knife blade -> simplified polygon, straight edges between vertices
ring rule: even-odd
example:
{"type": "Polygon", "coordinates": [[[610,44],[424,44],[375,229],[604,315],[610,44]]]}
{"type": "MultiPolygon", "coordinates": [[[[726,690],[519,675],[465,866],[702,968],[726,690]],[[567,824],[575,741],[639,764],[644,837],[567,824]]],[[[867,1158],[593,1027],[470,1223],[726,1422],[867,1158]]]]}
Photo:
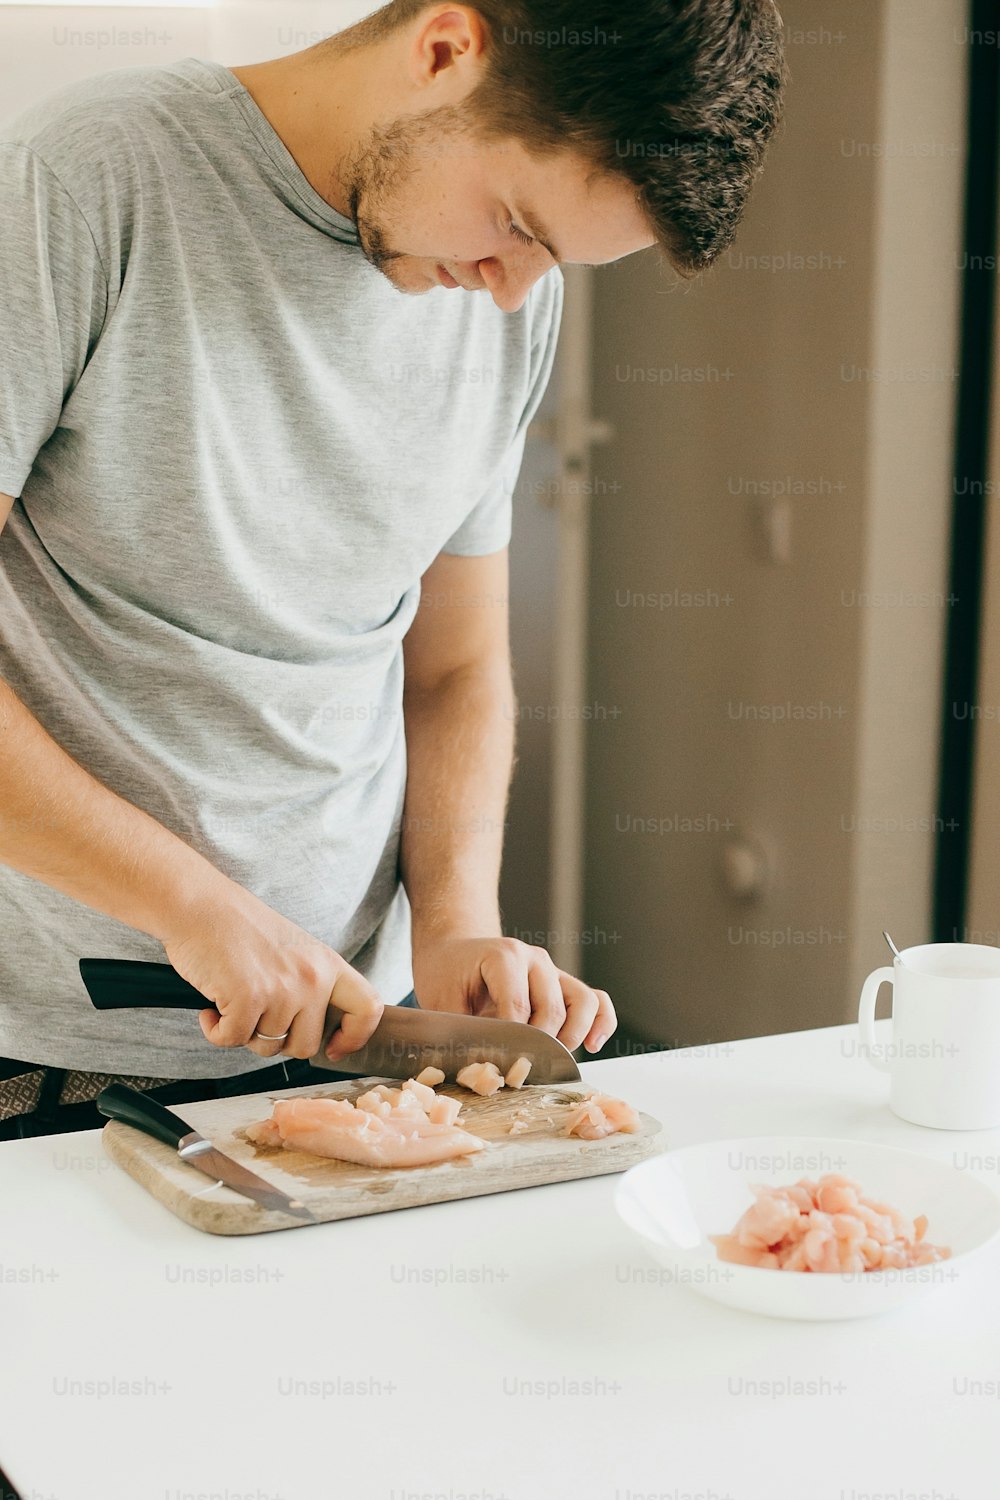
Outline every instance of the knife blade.
{"type": "MultiPolygon", "coordinates": [[[[410,1078],[427,1066],[437,1067],[451,1080],[468,1062],[491,1061],[504,1073],[521,1056],[531,1061],[530,1083],[552,1084],[581,1081],[580,1071],[573,1056],[563,1044],[539,1028],[524,1023],[387,1005],[378,1026],[364,1047],[332,1062],[324,1050],[343,1017],[338,1007],[329,1006],[321,1050],[309,1061],[317,1068],[362,1077],[410,1078]]],[[[131,960],[80,959],[80,973],[94,1006],[99,1009],[152,1007],[203,1010],[212,1003],[168,965],[131,960]]]]}
{"type": "Polygon", "coordinates": [[[517,1022],[389,1006],[365,1046],[333,1062],[325,1056],[325,1047],[340,1021],[340,1012],[330,1006],[320,1052],[309,1061],[316,1067],[366,1077],[413,1078],[426,1067],[437,1067],[451,1080],[469,1062],[493,1062],[504,1074],[519,1057],[526,1057],[532,1064],[528,1082],[549,1084],[579,1081],[581,1076],[573,1055],[558,1040],[538,1028],[517,1022]]]}
{"type": "Polygon", "coordinates": [[[219,1150],[177,1115],[146,1095],[122,1084],[112,1084],[101,1091],[96,1100],[98,1111],[107,1118],[121,1121],[176,1149],[180,1159],[215,1181],[223,1184],[267,1209],[283,1212],[309,1222],[316,1222],[313,1214],[300,1200],[292,1198],[219,1150]]]}

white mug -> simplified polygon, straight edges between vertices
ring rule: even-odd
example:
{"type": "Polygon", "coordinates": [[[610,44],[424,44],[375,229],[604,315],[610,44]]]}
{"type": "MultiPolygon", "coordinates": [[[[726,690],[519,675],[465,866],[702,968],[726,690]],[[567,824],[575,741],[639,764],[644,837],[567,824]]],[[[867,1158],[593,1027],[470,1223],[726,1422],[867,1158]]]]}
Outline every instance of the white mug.
{"type": "Polygon", "coordinates": [[[1000,948],[975,944],[943,943],[916,946],[902,951],[892,965],[877,969],[865,980],[860,997],[859,1026],[861,1043],[873,1065],[890,1074],[890,1109],[905,1121],[940,1129],[973,1130],[1000,1126],[1000,948]],[[893,985],[892,1030],[888,1046],[876,1041],[874,1026],[877,993],[884,982],[893,985]]]}

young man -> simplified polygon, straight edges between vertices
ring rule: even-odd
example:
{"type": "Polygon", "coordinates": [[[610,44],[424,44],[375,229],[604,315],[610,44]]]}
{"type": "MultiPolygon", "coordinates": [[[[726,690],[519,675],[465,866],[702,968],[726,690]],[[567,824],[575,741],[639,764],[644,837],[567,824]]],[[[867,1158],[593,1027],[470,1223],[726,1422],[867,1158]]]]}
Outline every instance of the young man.
{"type": "Polygon", "coordinates": [[[648,0],[627,9],[587,0],[485,0],[474,6],[396,0],[358,26],[291,58],[235,70],[197,60],[115,73],[62,91],[0,132],[0,896],[0,1112],[11,1134],[84,1122],[68,1105],[117,1075],[176,1101],[176,1079],[199,1091],[264,1085],[271,1059],[313,1056],[331,997],[347,1016],[330,1056],[354,1051],[413,983],[422,1007],[530,1020],[574,1048],[599,1049],[616,1025],[609,996],[558,970],[544,951],[503,937],[497,893],[514,721],[506,607],[510,504],[527,428],[551,373],[563,293],[559,261],[603,264],[657,245],[683,274],[708,266],[732,239],[778,115],[782,83],[780,22],[771,0],[648,0]],[[93,1011],[75,969],[81,955],[168,960],[217,1007],[202,1013],[93,1011]]]}

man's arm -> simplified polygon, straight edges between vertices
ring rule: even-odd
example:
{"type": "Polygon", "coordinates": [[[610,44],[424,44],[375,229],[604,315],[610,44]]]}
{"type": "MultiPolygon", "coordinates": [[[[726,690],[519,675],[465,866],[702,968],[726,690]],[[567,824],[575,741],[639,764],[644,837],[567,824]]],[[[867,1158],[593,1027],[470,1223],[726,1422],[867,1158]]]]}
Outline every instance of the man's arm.
{"type": "Polygon", "coordinates": [[[427,1008],[530,1020],[575,1049],[582,1044],[596,1052],[617,1025],[609,997],[557,969],[543,949],[502,937],[498,892],[506,804],[513,764],[516,711],[509,652],[508,555],[505,551],[482,557],[439,556],[423,579],[420,609],[405,642],[405,716],[408,768],[401,857],[402,872],[413,915],[414,982],[419,1002],[427,1008]]]}
{"type": "MultiPolygon", "coordinates": [[[[176,969],[215,1003],[222,1015],[202,1012],[202,1029],[219,1046],[249,1045],[265,1058],[281,1051],[306,1058],[319,1051],[327,1003],[335,986],[338,1006],[349,1013],[330,1055],[339,1056],[363,1044],[377,1023],[382,1007],[369,984],[336,954],[253,896],[150,816],[103,786],[60,747],[5,682],[0,678],[0,862],[161,941],[176,969]],[[251,1040],[258,1027],[269,1035],[291,1032],[285,1046],[251,1040]]],[[[0,532],[15,502],[0,494],[0,532]]]]}

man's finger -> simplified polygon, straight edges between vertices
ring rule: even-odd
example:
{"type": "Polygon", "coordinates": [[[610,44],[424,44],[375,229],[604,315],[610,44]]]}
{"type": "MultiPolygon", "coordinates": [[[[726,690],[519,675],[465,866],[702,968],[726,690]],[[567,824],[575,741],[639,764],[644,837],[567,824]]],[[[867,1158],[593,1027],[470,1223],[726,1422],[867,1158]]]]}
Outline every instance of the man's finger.
{"type": "Polygon", "coordinates": [[[545,953],[532,956],[529,962],[528,978],[531,1007],[530,1023],[554,1036],[558,1036],[566,1022],[567,1013],[560,981],[560,972],[545,953]]]}
{"type": "Polygon", "coordinates": [[[598,1052],[617,1028],[617,1018],[614,1006],[607,992],[599,990],[594,992],[598,1001],[598,1011],[590,1031],[584,1042],[586,1049],[591,1052],[598,1052]]]}
{"type": "Polygon", "coordinates": [[[480,975],[489,995],[490,1005],[481,1009],[476,1013],[493,1016],[498,1019],[527,1022],[531,1019],[532,1005],[529,989],[527,964],[523,957],[509,946],[490,950],[480,965],[480,975]]]}
{"type": "Polygon", "coordinates": [[[346,964],[337,977],[329,1001],[343,1011],[343,1020],[327,1045],[326,1056],[335,1061],[356,1051],[368,1041],[382,1017],[384,1005],[374,988],[354,969],[346,964]]]}
{"type": "Polygon", "coordinates": [[[249,1045],[257,1026],[260,1012],[256,1007],[244,1005],[229,1007],[223,1014],[214,1009],[203,1010],[199,1014],[199,1021],[204,1035],[214,1046],[229,1048],[249,1045]]]}
{"type": "Polygon", "coordinates": [[[582,981],[566,973],[561,973],[560,980],[566,1015],[565,1023],[556,1034],[559,1041],[571,1051],[576,1050],[591,1032],[599,1010],[598,994],[582,981]]]}
{"type": "MultiPolygon", "coordinates": [[[[276,1044],[285,1057],[307,1060],[313,1057],[319,1052],[322,1045],[326,1015],[325,1011],[321,1014],[311,1008],[300,1011],[293,1021],[286,1041],[276,1044]]],[[[263,1030],[270,1030],[265,1026],[263,1030]]]]}

